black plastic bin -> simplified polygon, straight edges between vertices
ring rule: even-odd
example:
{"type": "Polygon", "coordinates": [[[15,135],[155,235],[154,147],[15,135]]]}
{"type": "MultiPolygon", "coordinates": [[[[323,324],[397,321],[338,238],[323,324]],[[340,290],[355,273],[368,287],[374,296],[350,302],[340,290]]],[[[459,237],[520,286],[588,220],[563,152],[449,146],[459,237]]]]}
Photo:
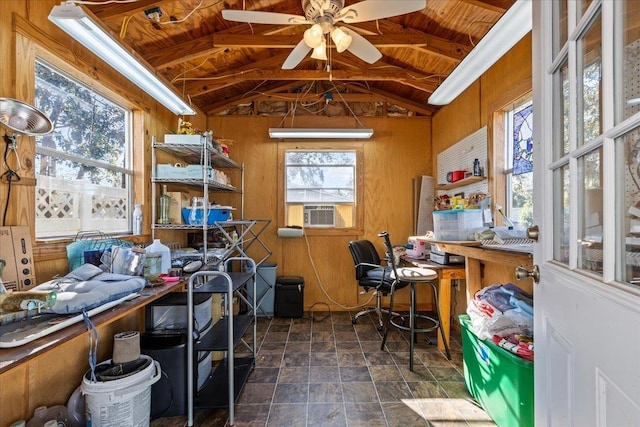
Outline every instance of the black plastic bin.
{"type": "Polygon", "coordinates": [[[304,306],[304,278],[297,276],[280,276],[276,278],[275,291],[275,305],[274,310],[275,317],[282,318],[298,318],[303,316],[304,306]]]}
{"type": "Polygon", "coordinates": [[[141,353],[149,356],[160,363],[163,374],[159,381],[152,385],[151,394],[151,418],[184,415],[186,411],[186,394],[187,390],[186,377],[186,334],[157,335],[146,333],[141,336],[141,353]]]}

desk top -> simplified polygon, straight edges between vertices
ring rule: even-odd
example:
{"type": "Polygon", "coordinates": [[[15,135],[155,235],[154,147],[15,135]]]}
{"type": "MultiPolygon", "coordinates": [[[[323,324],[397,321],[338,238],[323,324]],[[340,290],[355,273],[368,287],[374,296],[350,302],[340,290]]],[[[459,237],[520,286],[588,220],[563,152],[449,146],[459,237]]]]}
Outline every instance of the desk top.
{"type": "MultiPolygon", "coordinates": [[[[78,322],[61,330],[18,347],[0,349],[0,374],[5,372],[69,341],[74,338],[87,333],[87,330],[83,322],[78,322]]],[[[124,302],[90,318],[96,327],[113,322],[165,295],[184,286],[184,281],[148,288],[144,288],[139,295],[135,299],[124,302]]]]}
{"type": "Polygon", "coordinates": [[[464,264],[440,264],[429,260],[423,259],[412,258],[405,255],[401,258],[406,262],[409,263],[416,267],[428,268],[435,270],[443,270],[447,269],[464,270],[465,268],[464,264]]]}

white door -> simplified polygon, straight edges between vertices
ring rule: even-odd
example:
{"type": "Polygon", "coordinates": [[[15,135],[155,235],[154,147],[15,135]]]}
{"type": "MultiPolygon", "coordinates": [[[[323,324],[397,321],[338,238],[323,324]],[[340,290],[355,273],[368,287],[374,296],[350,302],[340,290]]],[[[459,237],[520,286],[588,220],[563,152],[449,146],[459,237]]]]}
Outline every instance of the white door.
{"type": "Polygon", "coordinates": [[[535,286],[535,394],[536,426],[640,426],[640,0],[541,0],[533,1],[535,144],[534,218],[540,229],[540,238],[535,247],[534,259],[540,270],[540,281],[535,286]]]}

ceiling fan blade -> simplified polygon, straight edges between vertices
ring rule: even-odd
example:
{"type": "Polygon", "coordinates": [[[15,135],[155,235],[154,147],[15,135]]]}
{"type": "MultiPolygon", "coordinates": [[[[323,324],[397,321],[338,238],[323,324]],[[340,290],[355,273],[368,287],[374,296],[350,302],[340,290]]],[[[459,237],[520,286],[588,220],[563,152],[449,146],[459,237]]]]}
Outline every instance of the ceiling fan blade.
{"type": "Polygon", "coordinates": [[[307,24],[312,22],[307,21],[305,17],[297,15],[258,11],[236,10],[222,10],[222,15],[225,20],[257,24],[271,24],[280,25],[303,24],[307,24]]]}
{"type": "Polygon", "coordinates": [[[283,64],[281,68],[285,70],[289,70],[295,68],[305,57],[312,49],[312,48],[307,45],[303,38],[296,46],[292,51],[283,64]]]}
{"type": "Polygon", "coordinates": [[[404,14],[415,12],[423,9],[426,5],[426,0],[364,0],[350,6],[344,7],[334,19],[334,22],[341,21],[348,24],[357,23],[387,18],[404,14]]]}
{"type": "Polygon", "coordinates": [[[345,27],[340,27],[343,31],[352,37],[351,45],[346,49],[367,63],[372,64],[382,58],[381,52],[372,44],[366,39],[354,31],[350,30],[345,27]]]}

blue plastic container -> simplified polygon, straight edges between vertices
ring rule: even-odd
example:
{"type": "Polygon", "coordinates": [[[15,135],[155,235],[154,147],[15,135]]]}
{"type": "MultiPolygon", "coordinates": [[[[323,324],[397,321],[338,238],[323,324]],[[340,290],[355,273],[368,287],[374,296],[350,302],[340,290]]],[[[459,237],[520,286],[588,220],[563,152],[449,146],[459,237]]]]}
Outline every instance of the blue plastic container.
{"type": "MultiPolygon", "coordinates": [[[[231,213],[231,209],[227,208],[223,208],[209,207],[207,215],[207,225],[213,225],[217,221],[225,221],[229,220],[231,213]]],[[[195,216],[193,219],[191,216],[192,212],[192,208],[182,208],[182,216],[185,224],[190,225],[203,225],[203,209],[201,208],[195,209],[195,216]]]]}

